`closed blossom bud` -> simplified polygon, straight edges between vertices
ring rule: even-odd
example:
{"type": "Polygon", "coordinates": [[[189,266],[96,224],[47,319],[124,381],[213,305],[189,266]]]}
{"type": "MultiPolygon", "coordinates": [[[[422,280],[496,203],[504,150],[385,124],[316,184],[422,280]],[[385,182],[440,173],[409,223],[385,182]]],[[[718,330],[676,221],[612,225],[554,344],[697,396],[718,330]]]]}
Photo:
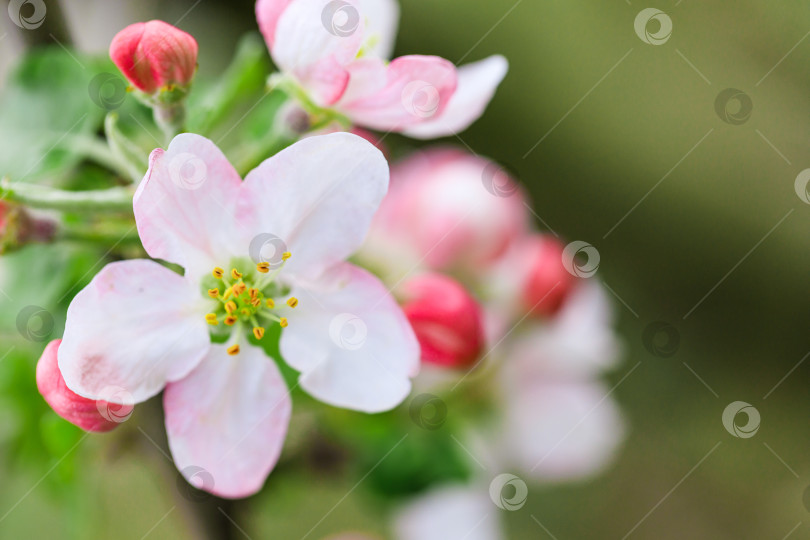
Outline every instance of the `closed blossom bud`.
{"type": "Polygon", "coordinates": [[[153,94],[161,88],[175,86],[185,86],[191,81],[196,68],[198,48],[196,40],[189,34],[163,21],[154,20],[144,23],[135,23],[121,30],[112,40],[109,53],[112,60],[131,83],[146,94],[153,94]]]}
{"type": "Polygon", "coordinates": [[[59,416],[86,431],[97,432],[105,432],[113,429],[129,416],[133,407],[129,405],[119,405],[100,400],[87,399],[75,393],[68,388],[58,366],[57,353],[61,340],[54,340],[47,345],[37,365],[36,372],[36,380],[39,391],[45,400],[59,416]]]}
{"type": "Polygon", "coordinates": [[[421,347],[422,361],[446,367],[470,367],[478,358],[484,345],[484,335],[481,309],[476,301],[461,284],[446,276],[438,274],[423,274],[407,280],[401,287],[399,296],[402,300],[402,308],[413,328],[421,347]]]}
{"type": "Polygon", "coordinates": [[[523,301],[526,309],[531,310],[531,314],[537,316],[549,316],[555,314],[560,308],[568,296],[576,280],[574,276],[566,270],[563,264],[563,251],[565,246],[555,238],[541,234],[535,234],[525,239],[519,243],[517,248],[522,254],[525,264],[526,273],[523,285],[523,301]]]}
{"type": "Polygon", "coordinates": [[[50,242],[54,237],[56,230],[56,224],[51,220],[34,217],[23,207],[15,204],[0,200],[0,254],[11,252],[31,242],[50,242]]]}

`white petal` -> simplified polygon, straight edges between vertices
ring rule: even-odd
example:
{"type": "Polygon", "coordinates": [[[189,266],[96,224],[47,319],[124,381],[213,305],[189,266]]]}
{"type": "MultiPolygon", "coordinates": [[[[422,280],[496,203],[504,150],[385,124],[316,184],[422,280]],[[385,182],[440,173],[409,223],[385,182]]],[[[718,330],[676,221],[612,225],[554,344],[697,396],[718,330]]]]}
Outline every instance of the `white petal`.
{"type": "Polygon", "coordinates": [[[495,55],[480,61],[460,67],[458,71],[458,87],[442,114],[434,119],[408,128],[403,132],[408,136],[420,139],[427,139],[456,134],[462,132],[481,116],[492,98],[496,90],[508,71],[508,62],[503,56],[495,55]]]}
{"type": "Polygon", "coordinates": [[[275,363],[258,348],[247,345],[236,356],[229,356],[223,345],[212,345],[210,352],[188,377],[167,386],[164,396],[164,406],[169,444],[176,466],[190,482],[197,487],[226,498],[242,498],[259,491],[279,458],[287,432],[291,411],[291,402],[288,391],[275,363]]]}
{"type": "Polygon", "coordinates": [[[397,0],[358,0],[359,7],[365,20],[366,28],[365,33],[366,41],[373,45],[364,48],[364,53],[369,56],[373,56],[384,59],[388,59],[392,56],[395,43],[400,12],[397,0]]]}
{"type": "Polygon", "coordinates": [[[208,327],[204,319],[205,306],[200,304],[201,294],[189,281],[153,261],[143,260],[130,260],[108,264],[96,275],[88,286],[78,293],[69,306],[63,340],[58,352],[58,364],[68,387],[79,395],[92,399],[108,399],[110,391],[127,396],[135,403],[142,402],[160,392],[166,383],[184,377],[197,365],[210,346],[208,327]]]}
{"type": "Polygon", "coordinates": [[[254,223],[250,226],[255,238],[273,234],[284,242],[293,256],[286,264],[283,275],[295,275],[315,278],[326,268],[343,261],[358,249],[365,237],[372,218],[387,190],[388,184],[388,165],[381,152],[365,139],[349,133],[336,133],[307,138],[282,151],[264,162],[247,176],[241,198],[242,215],[255,215],[254,223]]]}
{"type": "Polygon", "coordinates": [[[300,385],[313,396],[331,405],[368,412],[381,412],[397,406],[410,393],[410,378],[417,374],[419,366],[419,344],[406,318],[388,291],[376,277],[353,265],[344,264],[331,271],[317,284],[293,289],[292,294],[299,298],[299,306],[288,313],[289,326],[283,330],[280,345],[281,354],[290,365],[301,372],[300,385]]]}
{"type": "Polygon", "coordinates": [[[450,485],[435,489],[407,504],[396,513],[395,520],[396,540],[454,540],[458,539],[473,540],[499,540],[503,538],[502,527],[499,518],[498,509],[490,498],[486,486],[476,486],[450,485]]]}
{"type": "Polygon", "coordinates": [[[134,211],[139,234],[145,248],[151,257],[163,259],[181,265],[192,275],[207,273],[215,266],[228,264],[231,255],[236,221],[234,207],[241,183],[240,177],[216,145],[204,137],[193,134],[181,134],[174,138],[166,151],[155,149],[150,156],[150,166],[134,197],[134,211]]]}

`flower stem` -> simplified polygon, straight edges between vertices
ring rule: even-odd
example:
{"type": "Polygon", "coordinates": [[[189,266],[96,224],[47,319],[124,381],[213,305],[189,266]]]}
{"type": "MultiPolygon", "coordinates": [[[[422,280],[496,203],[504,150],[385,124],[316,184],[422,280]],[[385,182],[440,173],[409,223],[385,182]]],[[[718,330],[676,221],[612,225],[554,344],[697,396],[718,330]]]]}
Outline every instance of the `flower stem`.
{"type": "Polygon", "coordinates": [[[128,180],[131,178],[130,171],[126,163],[113,153],[109,146],[105,144],[102,140],[91,136],[81,135],[71,135],[61,146],[77,154],[90,159],[128,180]]]}
{"type": "Polygon", "coordinates": [[[12,183],[7,179],[2,179],[0,183],[0,199],[11,201],[33,208],[58,210],[72,212],[132,212],[133,197],[134,193],[131,188],[120,187],[101,190],[67,191],[40,185],[16,182],[12,183]]]}

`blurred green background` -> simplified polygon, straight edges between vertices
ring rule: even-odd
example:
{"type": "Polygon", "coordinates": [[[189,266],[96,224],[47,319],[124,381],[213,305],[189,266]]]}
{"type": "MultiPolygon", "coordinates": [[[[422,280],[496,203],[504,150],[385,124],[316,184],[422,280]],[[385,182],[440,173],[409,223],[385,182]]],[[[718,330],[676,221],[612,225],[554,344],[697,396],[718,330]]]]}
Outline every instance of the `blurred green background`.
{"type": "MultiPolygon", "coordinates": [[[[498,52],[510,59],[510,72],[484,117],[458,139],[447,140],[512,166],[532,194],[539,228],[595,245],[602,257],[598,275],[613,292],[626,358],[611,379],[631,432],[615,464],[596,479],[571,484],[532,487],[527,505],[518,512],[501,512],[510,539],[551,538],[531,517],[535,516],[558,539],[613,538],[708,539],[810,538],[810,509],[802,500],[810,482],[810,447],[809,336],[810,206],[797,196],[793,181],[810,163],[810,9],[806,3],[660,1],[654,5],[673,20],[672,37],[662,45],[645,44],[634,32],[635,15],[650,5],[633,0],[605,2],[561,1],[403,0],[397,53],[435,54],[466,63],[498,52]],[[724,407],[738,399],[751,404],[761,412],[761,427],[752,439],[733,438],[720,423],[724,407]],[[728,87],[748,94],[754,107],[749,119],[738,126],[724,122],[714,109],[717,96],[728,87]],[[655,320],[670,323],[680,337],[676,353],[667,359],[650,354],[641,336],[655,320]]],[[[7,460],[0,474],[0,515],[14,508],[0,523],[0,538],[61,537],[92,522],[87,538],[141,538],[159,521],[153,537],[182,537],[181,518],[157,473],[129,454],[104,457],[104,443],[91,436],[77,447],[74,474],[82,480],[68,506],[39,481],[50,467],[27,467],[7,460]]],[[[349,528],[385,532],[385,523],[377,501],[362,487],[349,492],[363,472],[281,467],[271,478],[267,489],[234,518],[252,538],[301,538],[340,500],[339,510],[329,514],[308,537],[317,539],[349,528]]],[[[157,2],[70,2],[65,10],[79,48],[103,50],[114,33],[129,22],[158,18],[173,22],[187,12],[180,25],[200,40],[200,78],[214,78],[228,62],[241,33],[255,29],[252,2],[183,1],[162,5],[157,2]]],[[[0,41],[6,64],[13,53],[10,41],[0,41]]],[[[314,455],[312,463],[337,458],[314,455]]]]}

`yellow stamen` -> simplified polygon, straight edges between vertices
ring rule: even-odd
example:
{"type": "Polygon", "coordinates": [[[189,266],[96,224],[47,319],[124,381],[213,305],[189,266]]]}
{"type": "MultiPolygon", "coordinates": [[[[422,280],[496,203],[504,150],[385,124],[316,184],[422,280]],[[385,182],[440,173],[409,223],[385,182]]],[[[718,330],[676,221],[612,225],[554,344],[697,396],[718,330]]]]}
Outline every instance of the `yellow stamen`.
{"type": "Polygon", "coordinates": [[[259,291],[255,288],[250,288],[248,291],[249,295],[251,299],[255,299],[257,296],[259,291]]]}
{"type": "Polygon", "coordinates": [[[237,322],[237,318],[231,315],[229,315],[225,317],[224,322],[226,325],[231,326],[235,324],[237,322]]]}
{"type": "Polygon", "coordinates": [[[272,298],[268,298],[266,301],[266,303],[267,307],[271,309],[275,307],[275,304],[273,299],[272,298]]]}
{"type": "Polygon", "coordinates": [[[219,292],[218,288],[212,288],[214,289],[209,289],[207,292],[210,297],[215,299],[218,298],[219,294],[219,292]]]}
{"type": "Polygon", "coordinates": [[[206,321],[211,325],[218,325],[217,315],[213,313],[210,313],[205,316],[206,321]]]}
{"type": "Polygon", "coordinates": [[[234,313],[236,311],[237,307],[236,303],[232,301],[230,301],[225,304],[225,310],[230,314],[234,313]]]}
{"type": "Polygon", "coordinates": [[[227,353],[232,356],[238,355],[240,351],[240,347],[239,344],[235,344],[233,345],[227,349],[227,353]]]}
{"type": "Polygon", "coordinates": [[[262,262],[257,264],[256,268],[258,272],[263,273],[268,273],[270,268],[270,266],[268,262],[262,262]]]}
{"type": "Polygon", "coordinates": [[[219,267],[215,267],[212,272],[213,276],[218,279],[222,279],[223,275],[224,275],[224,271],[223,269],[219,267]]]}
{"type": "Polygon", "coordinates": [[[263,337],[265,333],[265,329],[261,327],[254,327],[253,330],[253,334],[257,340],[261,340],[263,337]]]}
{"type": "Polygon", "coordinates": [[[232,288],[228,288],[223,295],[223,300],[226,300],[231,296],[232,292],[232,288]]]}
{"type": "Polygon", "coordinates": [[[281,317],[279,321],[279,323],[282,328],[286,328],[288,325],[288,323],[287,318],[283,317],[281,317]]]}
{"type": "Polygon", "coordinates": [[[231,275],[233,279],[240,279],[242,276],[242,274],[236,269],[234,267],[231,271],[231,275]]]}
{"type": "Polygon", "coordinates": [[[289,307],[294,308],[298,305],[298,299],[295,297],[290,297],[286,302],[289,307]]]}
{"type": "Polygon", "coordinates": [[[246,286],[243,282],[240,282],[233,285],[233,291],[234,295],[238,297],[239,296],[244,292],[247,287],[246,286]]]}
{"type": "Polygon", "coordinates": [[[291,257],[291,253],[289,252],[284,252],[282,255],[282,260],[285,261],[289,259],[291,257]]]}
{"type": "Polygon", "coordinates": [[[253,298],[250,302],[252,306],[256,307],[258,308],[261,304],[261,300],[258,298],[253,298]]]}

